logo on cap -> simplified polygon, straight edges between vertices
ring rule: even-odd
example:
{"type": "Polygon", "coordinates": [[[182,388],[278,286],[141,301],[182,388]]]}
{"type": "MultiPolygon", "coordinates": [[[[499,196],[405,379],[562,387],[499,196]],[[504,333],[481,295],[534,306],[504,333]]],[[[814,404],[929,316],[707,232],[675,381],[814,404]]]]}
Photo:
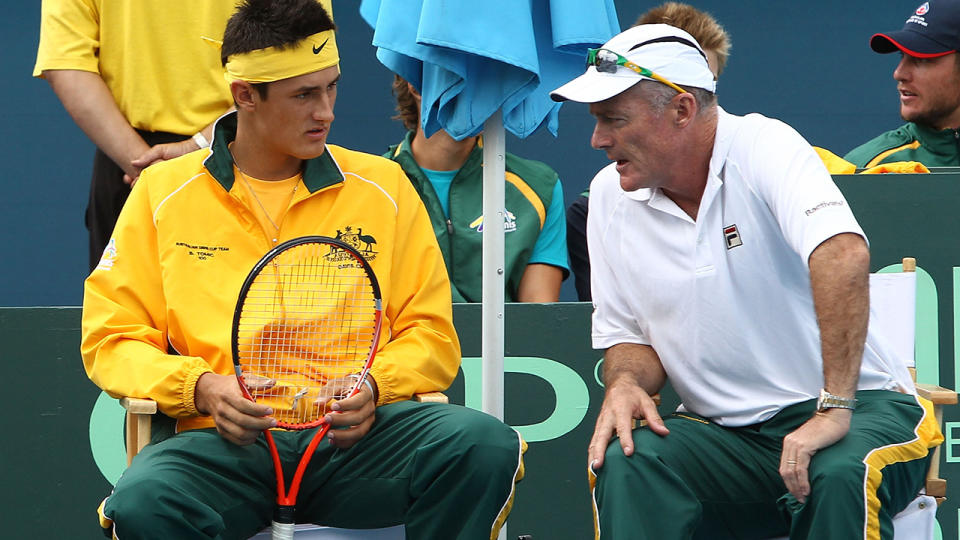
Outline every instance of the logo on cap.
{"type": "Polygon", "coordinates": [[[925,2],[925,3],[918,7],[916,11],[916,15],[921,16],[925,15],[929,10],[929,2],[925,2]]]}

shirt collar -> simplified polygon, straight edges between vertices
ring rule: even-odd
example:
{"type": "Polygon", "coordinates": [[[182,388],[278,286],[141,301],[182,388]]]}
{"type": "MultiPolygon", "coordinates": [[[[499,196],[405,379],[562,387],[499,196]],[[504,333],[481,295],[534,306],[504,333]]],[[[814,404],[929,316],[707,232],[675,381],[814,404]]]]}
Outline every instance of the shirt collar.
{"type": "MultiPolygon", "coordinates": [[[[230,191],[235,180],[234,176],[233,159],[230,153],[228,145],[235,140],[237,129],[237,112],[233,111],[219,118],[215,123],[213,139],[211,143],[211,152],[204,161],[204,165],[210,173],[225,190],[230,191]]],[[[329,145],[320,156],[304,161],[303,182],[306,188],[312,193],[335,184],[343,182],[344,178],[342,171],[331,154],[329,145]]]]}
{"type": "Polygon", "coordinates": [[[937,130],[931,127],[912,123],[916,137],[924,148],[935,154],[940,154],[950,156],[955,155],[958,149],[957,140],[957,136],[958,130],[952,129],[937,130]]]}

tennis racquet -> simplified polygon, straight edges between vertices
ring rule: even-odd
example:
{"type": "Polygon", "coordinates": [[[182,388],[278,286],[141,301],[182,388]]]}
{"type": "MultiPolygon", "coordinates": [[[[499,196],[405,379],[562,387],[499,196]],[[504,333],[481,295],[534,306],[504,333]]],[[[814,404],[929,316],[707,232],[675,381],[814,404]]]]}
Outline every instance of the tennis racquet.
{"type": "Polygon", "coordinates": [[[287,491],[281,462],[270,429],[264,432],[275,470],[277,489],[277,506],[273,521],[272,535],[274,540],[293,539],[296,498],[304,472],[316,448],[331,425],[323,419],[333,401],[355,395],[363,384],[376,352],[381,326],[381,298],[379,285],[368,262],[355,248],[339,240],[317,235],[290,240],[275,247],[257,263],[244,282],[236,306],[232,328],[233,360],[241,390],[248,399],[272,407],[278,428],[293,430],[317,429],[303,455],[287,491]]]}

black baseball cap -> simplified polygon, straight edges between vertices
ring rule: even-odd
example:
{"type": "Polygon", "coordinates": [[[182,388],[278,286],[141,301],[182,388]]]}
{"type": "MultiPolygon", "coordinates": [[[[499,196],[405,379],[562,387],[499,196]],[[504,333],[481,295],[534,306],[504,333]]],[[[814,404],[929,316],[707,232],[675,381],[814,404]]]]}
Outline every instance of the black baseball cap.
{"type": "Polygon", "coordinates": [[[876,34],[871,37],[870,45],[873,50],[879,53],[889,53],[900,51],[911,56],[923,58],[943,56],[960,50],[960,0],[929,0],[917,7],[907,20],[902,30],[876,34]]]}

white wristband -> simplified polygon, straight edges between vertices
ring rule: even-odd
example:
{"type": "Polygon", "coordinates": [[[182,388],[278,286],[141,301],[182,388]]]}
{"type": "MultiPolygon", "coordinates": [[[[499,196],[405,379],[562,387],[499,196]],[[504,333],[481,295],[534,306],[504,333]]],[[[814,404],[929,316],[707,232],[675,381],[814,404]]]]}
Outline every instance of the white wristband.
{"type": "MultiPolygon", "coordinates": [[[[376,393],[370,380],[369,374],[367,377],[364,377],[363,382],[370,391],[371,395],[375,400],[376,396],[376,393]]],[[[356,379],[360,378],[360,374],[351,374],[350,376],[356,379]]]]}
{"type": "Polygon", "coordinates": [[[364,383],[370,391],[372,399],[376,400],[376,394],[373,387],[369,377],[365,377],[364,379],[364,383]]]}
{"type": "Polygon", "coordinates": [[[197,144],[200,149],[204,148],[208,148],[210,145],[209,141],[205,137],[202,132],[198,132],[192,136],[193,141],[197,144]]]}

